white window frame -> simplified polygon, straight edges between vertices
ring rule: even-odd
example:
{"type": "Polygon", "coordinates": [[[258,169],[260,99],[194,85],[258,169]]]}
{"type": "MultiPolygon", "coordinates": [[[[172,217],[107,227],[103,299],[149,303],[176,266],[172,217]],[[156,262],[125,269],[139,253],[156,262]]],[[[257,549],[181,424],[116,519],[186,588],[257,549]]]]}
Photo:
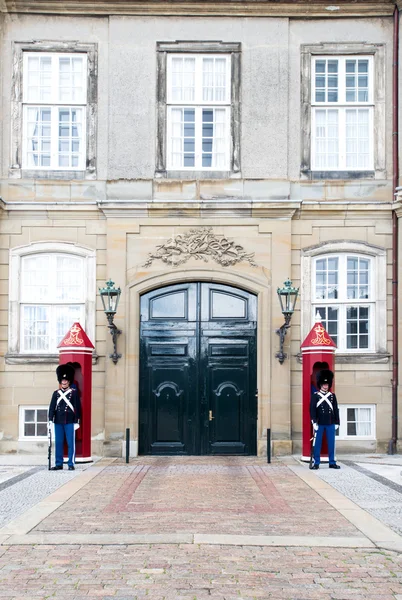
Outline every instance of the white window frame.
{"type": "MultiPolygon", "coordinates": [[[[365,171],[374,169],[374,159],[373,155],[374,137],[374,100],[373,85],[374,81],[373,72],[373,56],[369,55],[341,56],[343,55],[317,55],[312,57],[311,78],[311,163],[313,171],[365,171]],[[369,115],[368,123],[369,143],[369,164],[363,167],[361,166],[351,167],[346,165],[346,112],[351,109],[356,109],[367,110],[369,115]],[[316,129],[316,112],[325,109],[336,110],[338,114],[338,164],[336,167],[327,165],[323,166],[317,166],[315,135],[316,129]],[[315,96],[316,87],[315,84],[315,63],[320,60],[338,60],[338,101],[334,102],[328,101],[316,101],[315,96]],[[368,99],[366,102],[362,101],[346,101],[346,60],[368,60],[368,99]]],[[[327,91],[327,87],[323,88],[327,91]]]]}
{"type": "MultiPolygon", "coordinates": [[[[386,305],[387,275],[387,258],[385,249],[361,242],[346,242],[330,241],[302,250],[301,270],[302,268],[301,288],[302,332],[302,339],[305,338],[315,323],[315,314],[313,305],[324,305],[328,306],[335,305],[330,299],[323,302],[316,300],[313,294],[313,288],[315,288],[315,260],[324,257],[331,255],[359,256],[363,258],[372,258],[372,271],[371,275],[373,320],[371,330],[371,342],[370,349],[347,349],[344,344],[337,347],[336,353],[348,355],[364,355],[368,356],[377,353],[383,355],[388,355],[387,346],[387,309],[386,305]]],[[[358,304],[368,305],[367,301],[363,299],[357,302],[346,300],[344,304],[354,306],[358,304]]],[[[346,277],[346,273],[342,275],[346,277]]]]}
{"type": "MultiPolygon", "coordinates": [[[[387,177],[385,144],[386,134],[386,88],[384,84],[386,71],[385,43],[347,42],[345,43],[331,43],[301,44],[301,128],[302,134],[300,175],[302,179],[345,179],[350,177],[359,178],[372,178],[381,179],[387,177]],[[333,169],[313,168],[312,156],[313,150],[312,110],[314,69],[313,61],[316,57],[341,57],[345,59],[359,57],[363,59],[370,58],[372,65],[372,157],[372,169],[333,169]]],[[[354,108],[356,103],[348,103],[354,108]]]]}
{"type": "Polygon", "coordinates": [[[231,108],[231,54],[180,54],[170,53],[167,59],[167,164],[167,170],[204,171],[228,171],[230,167],[230,130],[231,108]],[[218,167],[213,165],[206,167],[202,165],[203,154],[202,149],[202,113],[204,108],[209,109],[219,109],[225,111],[225,157],[224,164],[218,167]],[[175,165],[172,160],[172,113],[174,109],[189,109],[195,111],[195,160],[193,166],[175,165]],[[225,77],[225,84],[226,96],[225,100],[203,100],[202,96],[203,88],[203,62],[204,58],[220,59],[225,58],[226,62],[225,77]],[[190,58],[195,61],[194,80],[194,99],[190,101],[174,100],[172,96],[172,66],[173,60],[178,58],[190,58]]]}
{"type": "Polygon", "coordinates": [[[376,440],[376,404],[343,404],[339,405],[340,425],[337,436],[337,440],[354,440],[358,441],[371,440],[376,440]],[[348,435],[347,430],[347,409],[370,409],[371,413],[371,417],[370,421],[371,425],[371,430],[370,434],[366,436],[358,435],[348,435]]]}
{"type": "Polygon", "coordinates": [[[23,77],[23,143],[22,168],[37,170],[55,170],[68,171],[85,169],[86,153],[86,121],[87,99],[87,55],[83,53],[66,53],[24,52],[23,77]],[[51,114],[50,125],[51,134],[50,145],[50,165],[43,166],[39,165],[30,165],[28,161],[28,113],[29,109],[49,109],[51,114]],[[76,109],[81,111],[81,126],[82,136],[80,142],[79,160],[77,166],[60,166],[58,162],[59,152],[58,147],[61,139],[58,134],[59,124],[59,109],[76,109]],[[82,68],[82,80],[83,90],[80,100],[65,102],[60,101],[58,92],[59,88],[59,61],[61,57],[70,59],[80,57],[83,63],[82,68]],[[50,86],[51,96],[48,102],[33,101],[29,100],[28,91],[29,58],[50,58],[51,62],[51,82],[50,86]]]}
{"type": "MultiPolygon", "coordinates": [[[[96,179],[97,106],[97,43],[67,42],[35,42],[13,42],[13,67],[11,91],[11,150],[9,176],[13,178],[51,178],[68,180],[75,179],[96,179]],[[27,165],[27,124],[26,113],[30,107],[54,107],[53,114],[53,142],[58,139],[55,125],[57,120],[56,113],[62,107],[72,108],[77,107],[82,110],[82,145],[80,149],[80,163],[76,166],[57,166],[54,157],[51,166],[27,165]],[[86,91],[86,97],[85,102],[67,101],[59,102],[54,96],[51,103],[43,102],[26,102],[26,68],[28,57],[34,54],[44,56],[82,56],[85,60],[83,84],[86,91]]],[[[52,149],[57,155],[58,148],[53,145],[52,149]]],[[[57,77],[53,72],[53,82],[57,77]]]]}
{"type": "MultiPolygon", "coordinates": [[[[197,178],[205,179],[214,178],[237,178],[241,176],[240,155],[241,121],[241,105],[240,98],[241,76],[241,44],[236,42],[175,41],[173,42],[157,42],[157,129],[155,177],[190,179],[197,178]],[[225,109],[225,114],[222,120],[226,122],[224,137],[227,142],[223,142],[225,157],[225,165],[202,167],[202,136],[198,138],[197,152],[197,161],[194,166],[180,166],[184,161],[184,156],[180,162],[178,158],[184,148],[180,147],[179,140],[183,139],[183,135],[176,135],[177,140],[176,161],[172,160],[171,147],[172,140],[171,131],[171,112],[173,107],[182,108],[208,108],[225,109]],[[227,96],[224,101],[203,101],[197,90],[197,96],[189,102],[185,100],[172,103],[170,82],[171,74],[170,64],[174,57],[184,58],[192,56],[202,65],[202,58],[221,57],[226,57],[227,96]]],[[[201,109],[197,115],[198,132],[201,132],[201,109]]],[[[201,91],[202,79],[198,79],[196,89],[201,91]]]]}
{"type": "Polygon", "coordinates": [[[318,307],[325,306],[338,309],[338,320],[337,346],[340,351],[355,353],[358,352],[374,352],[375,314],[375,287],[374,282],[375,278],[374,269],[374,264],[371,257],[347,253],[335,254],[333,253],[320,255],[314,258],[313,266],[312,281],[311,300],[312,308],[311,318],[313,323],[314,322],[318,307]],[[363,258],[369,262],[369,299],[347,299],[347,262],[348,258],[363,258]],[[316,285],[316,268],[318,260],[329,258],[334,258],[338,258],[338,287],[339,297],[335,299],[330,298],[316,299],[315,295],[316,285]],[[361,307],[368,308],[368,320],[369,324],[368,341],[368,348],[347,348],[347,309],[351,307],[361,307]]]}
{"type": "MultiPolygon", "coordinates": [[[[31,352],[22,350],[22,327],[21,308],[22,302],[21,293],[22,261],[24,257],[40,254],[55,255],[68,255],[81,257],[84,262],[84,271],[83,278],[84,282],[83,299],[83,322],[79,322],[92,342],[95,338],[96,290],[96,252],[91,249],[71,243],[49,242],[42,242],[16,248],[10,250],[9,304],[9,345],[7,357],[19,356],[28,358],[37,356],[46,357],[56,356],[58,350],[50,348],[48,352],[31,352]]],[[[70,302],[64,302],[60,304],[70,304],[70,302]]],[[[46,304],[46,302],[40,303],[35,304],[46,304]]]]}
{"type": "MultiPolygon", "coordinates": [[[[37,435],[33,436],[26,436],[24,431],[25,417],[25,411],[28,410],[36,410],[34,411],[43,410],[48,414],[48,405],[19,405],[19,441],[45,441],[47,438],[47,426],[46,429],[46,434],[42,436],[37,435]]],[[[52,436],[54,440],[54,431],[52,431],[52,436]]],[[[48,418],[46,424],[46,426],[48,422],[48,418]]],[[[37,423],[36,419],[35,421],[36,425],[37,423]]],[[[53,430],[53,423],[52,428],[53,430]]]]}

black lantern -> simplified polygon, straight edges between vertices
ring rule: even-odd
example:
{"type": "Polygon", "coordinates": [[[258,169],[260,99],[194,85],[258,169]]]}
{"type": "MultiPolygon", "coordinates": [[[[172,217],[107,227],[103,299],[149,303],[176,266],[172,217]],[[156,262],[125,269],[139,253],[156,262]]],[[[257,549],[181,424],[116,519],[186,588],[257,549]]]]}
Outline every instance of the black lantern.
{"type": "Polygon", "coordinates": [[[281,306],[281,311],[284,316],[285,322],[276,332],[280,337],[280,349],[276,356],[282,365],[287,356],[283,351],[284,340],[287,332],[287,329],[290,328],[290,323],[295,307],[298,295],[299,289],[292,286],[291,280],[287,279],[284,283],[284,287],[280,288],[277,288],[277,292],[281,306]]]}
{"type": "Polygon", "coordinates": [[[114,351],[110,356],[115,364],[122,355],[117,353],[117,337],[123,332],[117,328],[113,321],[116,313],[122,289],[114,287],[114,282],[109,279],[106,283],[106,287],[99,289],[104,311],[106,315],[110,332],[112,336],[114,351]]]}

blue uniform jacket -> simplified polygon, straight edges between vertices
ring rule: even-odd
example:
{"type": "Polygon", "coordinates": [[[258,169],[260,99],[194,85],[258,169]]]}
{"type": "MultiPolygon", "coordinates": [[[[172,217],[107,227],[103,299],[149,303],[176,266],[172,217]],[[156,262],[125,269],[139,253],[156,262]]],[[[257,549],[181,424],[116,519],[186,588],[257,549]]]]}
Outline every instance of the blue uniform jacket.
{"type": "Polygon", "coordinates": [[[52,396],[49,408],[49,421],[52,421],[57,424],[62,424],[77,423],[81,417],[81,404],[77,389],[68,388],[68,392],[65,392],[74,410],[73,412],[63,398],[57,403],[59,396],[59,390],[55,391],[52,396]]]}
{"type": "Polygon", "coordinates": [[[316,391],[311,395],[310,410],[310,417],[313,422],[319,425],[333,425],[331,424],[339,425],[340,421],[339,418],[339,412],[337,400],[335,394],[331,393],[328,398],[332,405],[333,411],[325,400],[324,400],[317,409],[317,403],[321,400],[321,396],[316,391]]]}

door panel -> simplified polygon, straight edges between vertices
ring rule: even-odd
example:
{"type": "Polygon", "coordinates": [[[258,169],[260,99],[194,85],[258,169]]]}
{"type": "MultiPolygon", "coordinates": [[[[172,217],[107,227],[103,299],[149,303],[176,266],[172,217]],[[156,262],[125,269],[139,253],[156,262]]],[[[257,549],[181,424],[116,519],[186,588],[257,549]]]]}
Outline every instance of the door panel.
{"type": "Polygon", "coordinates": [[[140,415],[140,454],[256,454],[256,297],[244,291],[222,285],[205,283],[189,283],[156,290],[143,296],[141,300],[140,415]]]}

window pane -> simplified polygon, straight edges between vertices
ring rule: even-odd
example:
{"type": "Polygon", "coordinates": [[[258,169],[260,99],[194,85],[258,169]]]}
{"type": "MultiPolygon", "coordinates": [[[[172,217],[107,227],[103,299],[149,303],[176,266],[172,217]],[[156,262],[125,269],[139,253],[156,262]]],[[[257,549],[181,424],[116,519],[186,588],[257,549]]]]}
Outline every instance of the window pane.
{"type": "Polygon", "coordinates": [[[338,59],[317,59],[315,62],[315,102],[338,102],[338,59]]]}
{"type": "Polygon", "coordinates": [[[30,352],[42,351],[47,352],[49,349],[49,307],[45,306],[23,306],[22,311],[23,350],[30,352]]]}
{"type": "Polygon", "coordinates": [[[30,424],[25,423],[24,428],[24,436],[35,436],[35,425],[34,423],[30,424]]]}
{"type": "Polygon", "coordinates": [[[45,423],[38,423],[37,426],[37,436],[47,436],[47,424],[45,423]]]}
{"type": "Polygon", "coordinates": [[[171,84],[171,97],[173,101],[184,102],[191,102],[195,100],[195,58],[191,57],[176,57],[172,57],[170,66],[171,70],[170,78],[171,84]]]}
{"type": "Polygon", "coordinates": [[[338,299],[338,257],[332,257],[316,260],[316,281],[315,298],[318,299],[338,299]]]}
{"type": "Polygon", "coordinates": [[[61,255],[56,257],[56,270],[55,274],[56,278],[56,299],[64,302],[73,301],[81,301],[83,292],[83,276],[84,272],[83,265],[83,260],[80,258],[66,255],[64,256],[61,255]]]}
{"type": "Polygon", "coordinates": [[[346,329],[347,327],[347,349],[369,349],[369,308],[358,306],[356,307],[348,307],[346,312],[347,316],[346,329]]]}
{"type": "Polygon", "coordinates": [[[81,305],[75,305],[71,306],[56,306],[56,344],[59,344],[60,342],[75,322],[80,322],[82,315],[82,309],[81,305]]]}
{"type": "Polygon", "coordinates": [[[33,410],[25,410],[25,422],[27,423],[34,422],[35,420],[35,410],[31,409],[33,410]]]}
{"type": "Polygon", "coordinates": [[[27,102],[51,102],[52,96],[51,89],[51,56],[28,56],[27,65],[27,102]]]}
{"type": "Polygon", "coordinates": [[[38,423],[47,423],[47,417],[48,411],[45,409],[38,409],[37,412],[37,419],[38,423]]]}
{"type": "Polygon", "coordinates": [[[337,346],[338,340],[338,309],[333,307],[319,306],[313,308],[316,314],[317,310],[320,315],[322,324],[333,341],[337,346]]]}
{"type": "Polygon", "coordinates": [[[315,112],[314,145],[315,153],[315,158],[314,169],[331,169],[338,168],[339,162],[339,141],[338,118],[338,110],[330,109],[317,109],[315,112]]]}
{"type": "Polygon", "coordinates": [[[202,109],[202,167],[212,167],[223,170],[226,166],[227,147],[226,140],[227,135],[226,130],[226,109],[212,108],[214,109],[202,109]]]}
{"type": "Polygon", "coordinates": [[[79,158],[83,155],[83,142],[82,109],[78,108],[64,108],[58,110],[58,167],[73,167],[73,149],[75,156],[79,158]]]}
{"type": "Polygon", "coordinates": [[[203,102],[227,102],[228,98],[227,65],[227,57],[205,57],[202,61],[202,98],[203,102]]]}
{"type": "Polygon", "coordinates": [[[195,167],[195,109],[173,108],[170,114],[171,120],[170,131],[171,129],[170,150],[170,160],[171,168],[195,167]]]}
{"type": "Polygon", "coordinates": [[[345,133],[346,139],[346,167],[352,169],[370,169],[370,134],[369,109],[346,109],[346,129],[345,133]]]}
{"type": "Polygon", "coordinates": [[[27,156],[28,166],[33,167],[42,167],[50,165],[51,131],[50,123],[51,119],[51,108],[32,107],[27,110],[26,130],[27,132],[27,156]]]}
{"type": "Polygon", "coordinates": [[[347,299],[369,299],[370,265],[370,260],[356,257],[347,257],[347,299]]]}
{"type": "Polygon", "coordinates": [[[22,258],[21,297],[22,300],[28,300],[32,302],[40,302],[49,299],[49,295],[51,294],[50,285],[51,278],[49,257],[45,255],[39,255],[35,256],[22,258]]]}
{"type": "Polygon", "coordinates": [[[71,102],[86,103],[86,99],[84,96],[85,89],[84,74],[84,70],[83,66],[84,62],[84,57],[77,56],[73,57],[69,56],[59,56],[59,60],[58,64],[59,68],[59,80],[58,101],[66,103],[71,102]]]}

